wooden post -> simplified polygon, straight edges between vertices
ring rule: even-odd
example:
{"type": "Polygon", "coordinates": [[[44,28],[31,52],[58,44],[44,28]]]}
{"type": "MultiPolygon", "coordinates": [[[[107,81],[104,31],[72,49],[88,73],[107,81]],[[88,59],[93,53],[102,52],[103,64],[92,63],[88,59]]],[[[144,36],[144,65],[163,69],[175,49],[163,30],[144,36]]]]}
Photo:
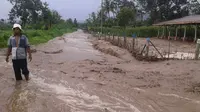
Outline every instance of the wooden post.
{"type": "Polygon", "coordinates": [[[185,41],[186,35],[186,25],[184,29],[184,34],[183,41],[185,41]]]}
{"type": "Polygon", "coordinates": [[[163,33],[161,38],[164,38],[164,29],[165,27],[163,25],[163,32],[161,33],[163,33]]]}
{"type": "Polygon", "coordinates": [[[136,34],[133,34],[132,37],[133,38],[132,43],[132,54],[135,50],[136,38],[136,34]]]}
{"type": "Polygon", "coordinates": [[[169,29],[168,41],[169,40],[170,40],[171,33],[169,29]]]}
{"type": "Polygon", "coordinates": [[[171,44],[170,39],[167,41],[169,41],[168,46],[168,58],[169,60],[170,56],[171,44]]]}
{"type": "Polygon", "coordinates": [[[175,40],[177,40],[178,32],[178,27],[176,27],[176,33],[175,40]]]}
{"type": "Polygon", "coordinates": [[[110,33],[109,31],[108,36],[109,36],[108,41],[110,41],[110,33]]]}
{"type": "Polygon", "coordinates": [[[100,39],[101,41],[102,34],[101,32],[100,35],[100,39]]]}
{"type": "Polygon", "coordinates": [[[199,59],[200,49],[200,39],[198,39],[197,42],[195,54],[195,60],[198,60],[199,59]]]}
{"type": "Polygon", "coordinates": [[[158,27],[158,33],[157,38],[159,38],[160,33],[160,29],[158,27]]]}
{"type": "Polygon", "coordinates": [[[120,48],[120,37],[118,35],[118,45],[120,48]]]}
{"type": "Polygon", "coordinates": [[[126,48],[127,40],[125,33],[124,36],[124,48],[126,48]]]}
{"type": "Polygon", "coordinates": [[[160,55],[162,58],[163,59],[164,58],[160,51],[159,51],[151,41],[149,41],[151,44],[156,50],[160,55]]]}
{"type": "Polygon", "coordinates": [[[148,57],[149,53],[149,47],[150,43],[149,45],[150,41],[150,38],[147,38],[146,51],[146,57],[148,57]]]}
{"type": "Polygon", "coordinates": [[[99,37],[98,35],[98,40],[101,40],[101,36],[99,32],[98,33],[99,37]]]}
{"type": "Polygon", "coordinates": [[[168,26],[165,26],[165,38],[167,38],[167,34],[168,26]]]}
{"type": "Polygon", "coordinates": [[[113,33],[112,44],[115,44],[115,40],[114,42],[115,38],[114,40],[115,37],[113,33]]]}
{"type": "Polygon", "coordinates": [[[134,52],[135,48],[135,38],[133,38],[132,47],[132,52],[134,52]]]}
{"type": "Polygon", "coordinates": [[[194,42],[196,42],[197,38],[197,25],[195,25],[195,33],[194,42]]]}

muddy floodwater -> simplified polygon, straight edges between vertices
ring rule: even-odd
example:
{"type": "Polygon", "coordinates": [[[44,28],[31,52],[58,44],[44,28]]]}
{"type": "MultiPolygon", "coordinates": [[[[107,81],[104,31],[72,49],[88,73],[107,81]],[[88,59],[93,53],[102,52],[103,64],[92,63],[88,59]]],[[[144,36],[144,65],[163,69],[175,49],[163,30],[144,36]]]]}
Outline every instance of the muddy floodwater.
{"type": "Polygon", "coordinates": [[[200,112],[200,98],[199,93],[200,89],[200,67],[200,62],[192,60],[176,60],[152,63],[148,62],[140,62],[136,60],[125,50],[112,45],[107,42],[101,40],[97,40],[89,34],[85,34],[80,29],[79,31],[56,38],[45,44],[39,45],[35,47],[37,52],[33,53],[33,61],[29,63],[29,68],[31,72],[31,80],[28,82],[24,81],[18,82],[15,81],[11,61],[7,64],[4,59],[3,51],[0,51],[0,112],[200,112]],[[99,50],[93,49],[93,44],[96,44],[99,50]],[[109,51],[114,52],[118,56],[110,55],[109,51]]]}

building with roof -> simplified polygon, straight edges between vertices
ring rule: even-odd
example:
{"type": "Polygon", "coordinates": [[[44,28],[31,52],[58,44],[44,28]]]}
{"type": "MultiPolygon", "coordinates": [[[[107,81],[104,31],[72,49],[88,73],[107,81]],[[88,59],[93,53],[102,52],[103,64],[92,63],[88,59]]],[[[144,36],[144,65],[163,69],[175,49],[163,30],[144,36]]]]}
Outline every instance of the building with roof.
{"type": "MultiPolygon", "coordinates": [[[[198,40],[197,35],[197,28],[200,23],[200,15],[190,15],[192,16],[188,16],[181,18],[172,20],[158,23],[156,24],[152,24],[155,26],[163,27],[163,35],[161,36],[164,36],[164,30],[165,28],[169,29],[169,27],[175,27],[176,29],[175,38],[174,38],[176,41],[178,34],[177,36],[178,32],[178,27],[191,25],[194,26],[194,36],[193,40],[196,42],[197,38],[198,40]]],[[[187,27],[184,27],[184,36],[182,37],[183,41],[185,40],[187,31],[187,27]]],[[[170,32],[170,30],[168,30],[168,40],[171,37],[170,32]]],[[[160,33],[158,30],[158,38],[160,33]]]]}

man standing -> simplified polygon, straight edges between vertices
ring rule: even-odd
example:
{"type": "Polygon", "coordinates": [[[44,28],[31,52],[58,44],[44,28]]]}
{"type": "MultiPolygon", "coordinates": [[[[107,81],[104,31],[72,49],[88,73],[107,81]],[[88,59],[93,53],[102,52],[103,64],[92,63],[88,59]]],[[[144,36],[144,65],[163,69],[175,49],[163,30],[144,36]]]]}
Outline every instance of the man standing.
{"type": "Polygon", "coordinates": [[[28,82],[29,78],[29,71],[27,65],[27,52],[29,55],[29,59],[31,62],[32,58],[31,52],[30,50],[30,46],[28,40],[28,38],[24,35],[22,35],[22,30],[21,25],[17,24],[14,24],[13,27],[13,36],[10,37],[8,41],[8,48],[6,58],[6,62],[9,62],[9,57],[12,52],[12,57],[13,67],[15,75],[16,80],[18,81],[22,80],[22,78],[21,71],[25,78],[28,82]]]}

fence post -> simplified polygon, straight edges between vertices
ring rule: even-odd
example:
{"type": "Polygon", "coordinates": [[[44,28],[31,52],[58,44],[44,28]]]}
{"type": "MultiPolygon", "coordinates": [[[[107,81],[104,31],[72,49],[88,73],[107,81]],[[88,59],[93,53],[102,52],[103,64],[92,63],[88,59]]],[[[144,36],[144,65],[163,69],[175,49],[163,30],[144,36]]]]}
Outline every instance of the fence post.
{"type": "Polygon", "coordinates": [[[109,31],[108,36],[109,36],[108,40],[110,43],[110,33],[109,31]]]}
{"type": "Polygon", "coordinates": [[[200,39],[198,39],[197,42],[195,54],[195,60],[198,60],[199,59],[200,49],[200,39]]]}
{"type": "Polygon", "coordinates": [[[106,42],[108,39],[108,32],[106,35],[106,42]]]}
{"type": "Polygon", "coordinates": [[[125,32],[124,35],[124,48],[126,48],[127,40],[125,32]]]}
{"type": "Polygon", "coordinates": [[[185,41],[187,30],[186,25],[184,29],[184,34],[183,41],[185,41]]]}
{"type": "Polygon", "coordinates": [[[197,38],[197,25],[195,25],[195,35],[194,42],[196,42],[197,38]]]}
{"type": "Polygon", "coordinates": [[[162,37],[160,38],[164,38],[165,27],[163,25],[162,37]]]}
{"type": "Polygon", "coordinates": [[[106,42],[106,36],[107,34],[105,32],[104,39],[106,42]]]}
{"type": "Polygon", "coordinates": [[[112,42],[115,46],[115,37],[113,33],[113,37],[112,42]]]}
{"type": "Polygon", "coordinates": [[[100,40],[100,33],[98,31],[98,40],[100,40]]]}
{"type": "Polygon", "coordinates": [[[135,40],[136,36],[137,35],[133,34],[133,38],[132,45],[132,52],[134,52],[135,48],[135,40]]]}
{"type": "Polygon", "coordinates": [[[160,34],[160,29],[159,28],[161,27],[158,27],[158,31],[157,38],[159,38],[160,34]]]}
{"type": "Polygon", "coordinates": [[[120,37],[118,35],[118,46],[120,46],[120,37]]]}
{"type": "Polygon", "coordinates": [[[147,44],[146,49],[146,57],[148,57],[149,53],[149,48],[150,38],[147,38],[147,42],[146,46],[147,44]]]}
{"type": "Polygon", "coordinates": [[[176,27],[176,33],[175,40],[177,40],[178,32],[178,27],[176,27]]]}

